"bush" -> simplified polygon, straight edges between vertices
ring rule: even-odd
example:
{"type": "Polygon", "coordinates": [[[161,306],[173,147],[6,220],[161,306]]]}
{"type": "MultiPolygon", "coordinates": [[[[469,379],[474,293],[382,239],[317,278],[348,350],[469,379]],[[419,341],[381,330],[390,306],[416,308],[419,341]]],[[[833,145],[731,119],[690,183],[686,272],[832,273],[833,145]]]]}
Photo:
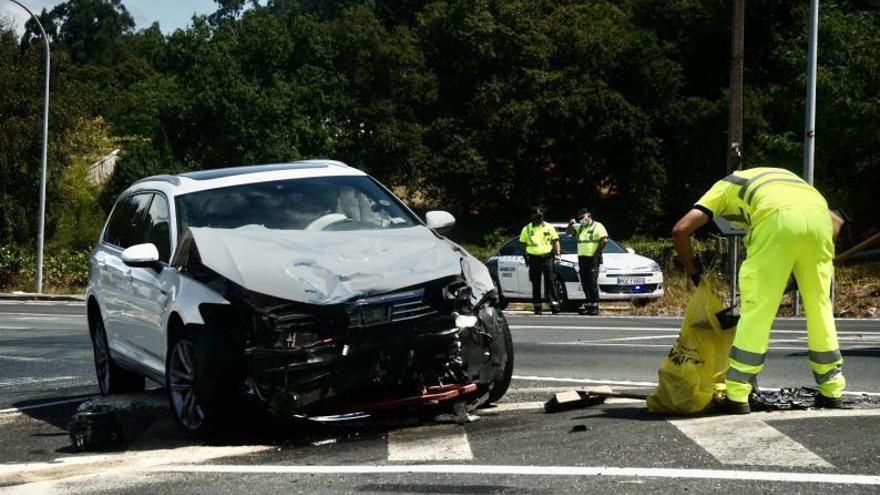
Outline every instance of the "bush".
{"type": "MultiPolygon", "coordinates": [[[[44,256],[43,269],[43,282],[44,292],[57,292],[72,293],[79,292],[86,286],[88,277],[88,259],[91,252],[84,250],[53,253],[44,256]]],[[[21,247],[11,246],[0,246],[0,292],[5,292],[18,290],[32,291],[34,287],[36,266],[36,258],[34,252],[21,247]]]]}

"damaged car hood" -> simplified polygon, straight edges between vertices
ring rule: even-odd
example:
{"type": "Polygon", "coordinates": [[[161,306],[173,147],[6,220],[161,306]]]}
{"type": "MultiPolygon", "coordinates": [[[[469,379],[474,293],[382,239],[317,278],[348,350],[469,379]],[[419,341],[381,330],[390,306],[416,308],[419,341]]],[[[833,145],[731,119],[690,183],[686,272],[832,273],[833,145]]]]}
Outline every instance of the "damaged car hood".
{"type": "Polygon", "coordinates": [[[313,304],[332,304],[345,302],[353,298],[385,293],[426,282],[463,273],[469,279],[475,279],[479,293],[491,288],[490,275],[477,272],[482,264],[450,242],[438,237],[424,226],[386,230],[334,231],[276,230],[254,225],[234,229],[192,228],[191,232],[202,262],[209,269],[237,284],[250,290],[288,300],[313,304]],[[485,278],[489,285],[480,282],[485,278]]]}

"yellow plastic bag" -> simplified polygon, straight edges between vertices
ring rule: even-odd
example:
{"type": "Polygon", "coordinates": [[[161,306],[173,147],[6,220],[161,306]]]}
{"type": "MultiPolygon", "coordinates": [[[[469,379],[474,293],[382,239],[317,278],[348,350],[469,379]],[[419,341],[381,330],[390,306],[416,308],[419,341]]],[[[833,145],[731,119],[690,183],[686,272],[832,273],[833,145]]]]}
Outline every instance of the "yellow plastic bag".
{"type": "Polygon", "coordinates": [[[714,293],[710,282],[704,277],[689,302],[678,339],[661,365],[659,371],[659,382],[655,391],[647,399],[648,410],[654,413],[681,415],[693,415],[704,411],[711,402],[715,394],[724,390],[724,377],[728,367],[728,356],[735,332],[735,329],[722,329],[716,314],[724,308],[714,293]]]}

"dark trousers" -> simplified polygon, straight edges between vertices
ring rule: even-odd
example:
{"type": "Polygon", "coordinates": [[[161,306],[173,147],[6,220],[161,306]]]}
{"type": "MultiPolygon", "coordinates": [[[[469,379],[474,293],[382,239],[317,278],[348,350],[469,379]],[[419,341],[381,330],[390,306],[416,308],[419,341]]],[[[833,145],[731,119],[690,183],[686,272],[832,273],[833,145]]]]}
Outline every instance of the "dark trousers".
{"type": "Polygon", "coordinates": [[[529,270],[529,278],[532,284],[532,297],[533,303],[537,308],[542,304],[541,293],[542,277],[545,290],[545,294],[551,305],[555,306],[559,304],[559,296],[556,292],[556,288],[554,284],[553,255],[534,255],[528,254],[529,270]]]}
{"type": "Polygon", "coordinates": [[[599,267],[601,259],[600,256],[578,256],[579,268],[579,273],[585,296],[586,307],[588,311],[598,311],[599,292],[598,287],[598,281],[599,267]]]}

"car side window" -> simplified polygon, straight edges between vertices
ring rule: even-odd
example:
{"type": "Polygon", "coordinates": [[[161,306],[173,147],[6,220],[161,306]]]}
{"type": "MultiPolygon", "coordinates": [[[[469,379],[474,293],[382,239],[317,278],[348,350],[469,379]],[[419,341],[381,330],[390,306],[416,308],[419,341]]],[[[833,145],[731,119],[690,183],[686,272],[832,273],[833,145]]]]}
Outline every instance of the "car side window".
{"type": "Polygon", "coordinates": [[[114,209],[106,230],[104,241],[124,249],[137,244],[147,242],[147,231],[145,221],[145,216],[153,197],[153,193],[142,193],[130,196],[119,201],[114,209]]]}
{"type": "Polygon", "coordinates": [[[513,239],[505,245],[498,251],[501,256],[522,256],[523,254],[522,248],[518,239],[513,239]]]}
{"type": "Polygon", "coordinates": [[[160,194],[155,194],[152,201],[146,217],[148,235],[146,242],[152,243],[157,247],[159,254],[159,259],[164,262],[169,262],[171,246],[169,210],[167,200],[160,194]]]}

